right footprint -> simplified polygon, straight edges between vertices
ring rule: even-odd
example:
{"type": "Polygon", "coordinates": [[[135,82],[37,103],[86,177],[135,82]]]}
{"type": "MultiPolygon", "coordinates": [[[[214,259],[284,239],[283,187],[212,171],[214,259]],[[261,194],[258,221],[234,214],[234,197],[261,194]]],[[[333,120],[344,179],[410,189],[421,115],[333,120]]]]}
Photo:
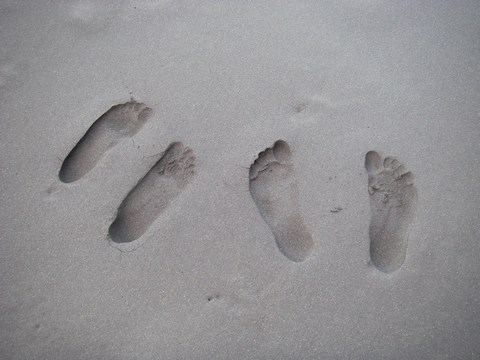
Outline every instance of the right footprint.
{"type": "Polygon", "coordinates": [[[181,193],[194,176],[195,172],[195,158],[192,150],[179,142],[175,142],[168,147],[161,158],[138,183],[128,194],[119,207],[116,218],[109,228],[109,235],[112,241],[116,243],[128,243],[138,239],[143,235],[159,215],[167,208],[171,201],[181,193]]]}
{"type": "Polygon", "coordinates": [[[300,210],[299,193],[294,174],[294,170],[291,160],[291,152],[288,144],[284,141],[278,139],[273,146],[260,153],[250,168],[249,177],[249,189],[252,197],[263,218],[272,231],[279,249],[288,259],[297,262],[301,262],[307,259],[313,250],[314,244],[312,237],[305,224],[300,210]]]}
{"type": "Polygon", "coordinates": [[[381,155],[374,151],[370,151],[366,154],[365,165],[368,175],[368,190],[370,195],[371,215],[371,220],[369,229],[371,262],[381,271],[388,273],[399,269],[405,261],[408,241],[407,233],[414,216],[417,199],[417,193],[414,184],[414,176],[395,158],[387,157],[382,161],[381,155]]]}
{"type": "Polygon", "coordinates": [[[121,139],[135,135],[152,115],[152,109],[145,106],[145,104],[133,101],[126,103],[113,106],[92,124],[85,134],[68,155],[63,162],[59,175],[60,180],[65,183],[70,183],[80,179],[95,167],[107,150],[116,145],[121,139]]]}

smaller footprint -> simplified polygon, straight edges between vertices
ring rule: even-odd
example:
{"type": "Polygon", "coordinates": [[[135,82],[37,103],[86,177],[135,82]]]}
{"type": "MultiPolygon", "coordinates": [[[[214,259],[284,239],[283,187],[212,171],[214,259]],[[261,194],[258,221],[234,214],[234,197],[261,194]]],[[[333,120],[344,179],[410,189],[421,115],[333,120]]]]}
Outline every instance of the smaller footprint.
{"type": "Polygon", "coordinates": [[[148,108],[145,104],[132,101],[124,104],[116,105],[111,108],[92,124],[85,134],[68,155],[63,162],[59,174],[60,180],[65,183],[70,183],[78,180],[84,176],[95,167],[107,150],[111,149],[121,140],[135,135],[152,115],[152,109],[148,108]]]}
{"type": "Polygon", "coordinates": [[[263,218],[272,231],[279,249],[288,259],[297,262],[301,262],[307,259],[313,251],[314,243],[312,237],[305,224],[301,214],[298,189],[295,179],[294,168],[291,162],[291,152],[288,144],[284,141],[278,139],[273,146],[260,153],[250,168],[249,177],[249,189],[252,197],[263,218]]]}
{"type": "Polygon", "coordinates": [[[129,243],[140,238],[147,230],[160,214],[167,208],[171,201],[181,193],[194,176],[195,172],[195,158],[192,150],[179,142],[175,142],[169,146],[161,158],[138,183],[128,194],[119,207],[116,218],[109,228],[109,235],[112,241],[116,243],[129,243]]]}
{"type": "Polygon", "coordinates": [[[410,172],[395,158],[387,157],[382,161],[381,157],[376,151],[371,151],[366,154],[365,165],[368,175],[368,190],[370,195],[371,215],[371,220],[369,229],[371,262],[381,271],[387,273],[400,269],[405,260],[408,240],[407,233],[414,216],[417,199],[417,193],[414,184],[414,175],[410,172]]]}

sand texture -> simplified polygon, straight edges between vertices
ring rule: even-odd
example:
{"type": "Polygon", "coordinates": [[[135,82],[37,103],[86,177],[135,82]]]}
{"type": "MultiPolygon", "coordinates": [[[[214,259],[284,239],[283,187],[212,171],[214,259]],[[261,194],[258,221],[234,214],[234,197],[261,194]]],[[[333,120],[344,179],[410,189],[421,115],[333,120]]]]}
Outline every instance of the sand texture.
{"type": "Polygon", "coordinates": [[[298,1],[110,0],[20,1],[0,0],[0,360],[155,359],[350,359],[480,359],[480,1],[454,1],[310,0],[298,1]]]}

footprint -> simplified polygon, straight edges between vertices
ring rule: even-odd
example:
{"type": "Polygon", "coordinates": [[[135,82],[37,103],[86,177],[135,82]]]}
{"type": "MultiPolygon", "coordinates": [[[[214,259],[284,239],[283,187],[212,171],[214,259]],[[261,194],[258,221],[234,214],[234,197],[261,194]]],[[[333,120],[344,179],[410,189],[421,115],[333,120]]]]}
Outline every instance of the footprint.
{"type": "Polygon", "coordinates": [[[102,1],[90,0],[78,0],[68,2],[64,18],[72,25],[76,28],[81,30],[88,35],[97,35],[101,32],[107,30],[110,26],[112,22],[119,14],[121,10],[121,3],[120,1],[115,4],[108,4],[102,1]]]}
{"type": "Polygon", "coordinates": [[[192,150],[183,146],[181,142],[175,142],[169,146],[161,158],[138,183],[128,194],[119,207],[116,218],[109,228],[109,235],[112,241],[116,243],[129,243],[141,237],[160,214],[166,209],[170,202],[180,194],[193,177],[195,173],[195,158],[192,150]]]}
{"type": "Polygon", "coordinates": [[[294,170],[291,160],[291,152],[288,144],[284,141],[278,139],[273,146],[260,153],[250,168],[249,177],[249,189],[253,199],[265,221],[272,231],[280,251],[289,259],[296,262],[300,262],[306,260],[313,250],[313,239],[307,228],[301,215],[299,199],[299,192],[295,181],[294,170]]]}
{"type": "Polygon", "coordinates": [[[370,243],[370,254],[372,263],[382,272],[388,273],[399,269],[405,261],[408,239],[407,234],[408,228],[414,216],[417,198],[417,193],[414,184],[414,177],[412,173],[407,171],[399,161],[390,157],[385,158],[383,162],[381,157],[376,151],[371,151],[366,154],[365,165],[368,175],[368,190],[370,195],[371,219],[369,231],[370,243]]]}
{"type": "Polygon", "coordinates": [[[114,106],[95,121],[65,159],[60,170],[59,175],[60,180],[65,183],[70,183],[78,180],[92,170],[106,152],[124,138],[131,137],[139,131],[152,114],[152,110],[141,103],[133,101],[127,103],[114,106]]]}

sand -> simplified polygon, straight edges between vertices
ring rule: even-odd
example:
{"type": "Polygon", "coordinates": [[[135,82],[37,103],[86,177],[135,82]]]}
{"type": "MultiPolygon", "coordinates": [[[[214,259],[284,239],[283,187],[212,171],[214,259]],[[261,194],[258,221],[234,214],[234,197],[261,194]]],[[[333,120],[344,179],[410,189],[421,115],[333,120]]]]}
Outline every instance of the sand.
{"type": "Polygon", "coordinates": [[[480,355],[480,98],[479,75],[480,43],[480,3],[476,1],[420,1],[396,2],[375,0],[305,1],[95,1],[21,2],[0,0],[0,359],[478,359],[480,355]],[[114,130],[95,125],[113,106],[142,103],[151,113],[112,120],[114,130]],[[66,158],[91,128],[96,131],[78,147],[83,149],[72,164],[66,158]],[[287,145],[267,159],[264,152],[279,142],[287,145]],[[118,216],[123,219],[119,232],[109,231],[118,216]],[[62,167],[74,169],[62,178],[62,167]],[[408,182],[397,181],[409,171],[408,182]],[[171,153],[172,146],[181,146],[182,151],[171,153]],[[252,165],[259,178],[251,179],[252,165]]]}

